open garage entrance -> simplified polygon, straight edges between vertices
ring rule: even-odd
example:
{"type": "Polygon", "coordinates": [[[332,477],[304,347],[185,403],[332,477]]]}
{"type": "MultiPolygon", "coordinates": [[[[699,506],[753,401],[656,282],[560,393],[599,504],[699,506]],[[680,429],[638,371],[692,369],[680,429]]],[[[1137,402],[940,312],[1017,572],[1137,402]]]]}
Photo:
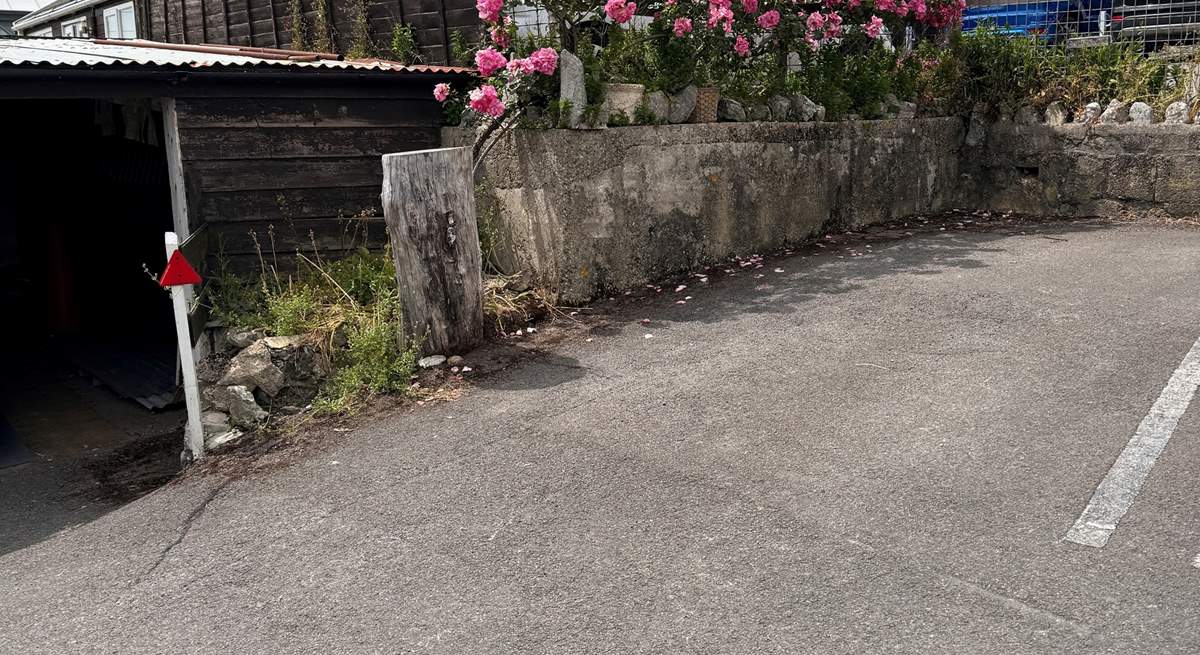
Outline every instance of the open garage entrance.
{"type": "Polygon", "coordinates": [[[174,335],[169,297],[157,287],[147,271],[157,272],[163,262],[163,233],[173,229],[161,110],[156,99],[0,99],[0,124],[6,128],[0,165],[0,347],[0,467],[89,457],[144,446],[146,439],[163,441],[161,460],[178,462],[180,411],[173,409],[176,394],[174,335]]]}

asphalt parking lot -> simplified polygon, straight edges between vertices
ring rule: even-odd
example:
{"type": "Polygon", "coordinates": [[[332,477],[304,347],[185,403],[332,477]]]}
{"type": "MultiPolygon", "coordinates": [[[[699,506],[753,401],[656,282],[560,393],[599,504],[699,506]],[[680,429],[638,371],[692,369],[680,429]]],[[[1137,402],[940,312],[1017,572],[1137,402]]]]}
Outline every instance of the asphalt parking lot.
{"type": "Polygon", "coordinates": [[[0,556],[0,652],[545,653],[1196,653],[1200,647],[1200,407],[1187,408],[1200,372],[1200,229],[1075,221],[988,231],[928,230],[902,240],[865,241],[714,272],[646,299],[599,306],[576,333],[514,369],[482,379],[460,399],[374,419],[326,450],[279,470],[229,480],[219,474],[189,477],[101,517],[0,556]]]}

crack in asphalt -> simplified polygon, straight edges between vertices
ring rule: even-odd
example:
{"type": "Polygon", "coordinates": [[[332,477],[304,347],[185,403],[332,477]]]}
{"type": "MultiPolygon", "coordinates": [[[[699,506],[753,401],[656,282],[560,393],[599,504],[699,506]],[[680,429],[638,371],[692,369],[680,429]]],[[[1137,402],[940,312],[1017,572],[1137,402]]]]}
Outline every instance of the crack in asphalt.
{"type": "Polygon", "coordinates": [[[212,489],[182,521],[173,540],[162,549],[152,565],[135,579],[131,586],[137,586],[160,567],[170,554],[172,550],[182,543],[189,533],[193,525],[205,512],[209,506],[224,489],[232,482],[235,478],[226,478],[212,489]]]}

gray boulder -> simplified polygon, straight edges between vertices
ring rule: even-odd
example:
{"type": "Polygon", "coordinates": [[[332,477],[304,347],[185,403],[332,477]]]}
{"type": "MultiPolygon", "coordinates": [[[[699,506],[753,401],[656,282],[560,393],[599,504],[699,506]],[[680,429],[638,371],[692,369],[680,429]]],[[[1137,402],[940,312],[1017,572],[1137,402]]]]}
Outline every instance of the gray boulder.
{"type": "Polygon", "coordinates": [[[791,115],[794,120],[805,122],[823,119],[823,108],[805,95],[800,94],[793,96],[790,100],[790,109],[791,115]],[[821,118],[816,118],[819,109],[822,115],[821,118]]]}
{"type": "Polygon", "coordinates": [[[1060,126],[1066,123],[1068,119],[1067,114],[1061,103],[1054,101],[1049,104],[1045,111],[1045,124],[1053,126],[1060,126]]]}
{"type": "Polygon", "coordinates": [[[767,103],[771,111],[772,116],[774,121],[785,121],[789,120],[789,114],[791,106],[791,102],[788,98],[781,96],[772,96],[767,103]]]}
{"type": "Polygon", "coordinates": [[[251,390],[245,386],[233,385],[231,386],[217,386],[206,388],[204,392],[204,398],[213,409],[227,414],[232,424],[239,427],[252,428],[269,416],[258,404],[251,390]]]}
{"type": "Polygon", "coordinates": [[[439,367],[446,363],[447,357],[443,355],[432,355],[421,358],[418,362],[418,366],[423,369],[439,367]]]}
{"type": "Polygon", "coordinates": [[[654,91],[646,94],[645,99],[646,104],[650,112],[654,117],[656,122],[663,123],[668,121],[670,110],[670,101],[667,95],[662,91],[654,91]]]}
{"type": "Polygon", "coordinates": [[[232,428],[229,415],[223,412],[209,410],[211,411],[204,411],[201,416],[201,422],[205,435],[209,436],[222,434],[231,430],[232,428]]]}
{"type": "Polygon", "coordinates": [[[900,101],[898,109],[895,113],[895,117],[898,119],[912,119],[916,117],[917,111],[917,107],[916,103],[909,101],[900,101]]]}
{"type": "Polygon", "coordinates": [[[1187,103],[1183,101],[1176,101],[1167,106],[1165,113],[1164,124],[1187,124],[1189,117],[1189,109],[1187,103]]]}
{"type": "Polygon", "coordinates": [[[1018,125],[1028,126],[1040,123],[1040,117],[1035,108],[1029,105],[1022,105],[1016,112],[1014,118],[1014,122],[1018,125]]]}
{"type": "Polygon", "coordinates": [[[752,105],[747,111],[748,120],[756,122],[768,121],[771,120],[771,112],[768,106],[764,105],[752,105]]]}
{"type": "Polygon", "coordinates": [[[742,122],[746,120],[747,115],[745,110],[741,103],[730,98],[721,97],[718,102],[717,111],[718,120],[722,121],[737,122],[742,122]]]}
{"type": "Polygon", "coordinates": [[[228,328],[221,328],[215,332],[215,338],[214,349],[218,354],[231,355],[244,349],[259,339],[267,335],[263,329],[228,328]]]}
{"type": "Polygon", "coordinates": [[[676,124],[686,122],[691,115],[695,107],[697,99],[697,88],[694,86],[689,86],[670,96],[669,101],[668,123],[676,124]]]}
{"type": "Polygon", "coordinates": [[[559,55],[560,89],[560,100],[569,101],[571,105],[567,119],[567,126],[573,128],[579,127],[582,122],[582,117],[587,101],[583,62],[570,52],[564,49],[559,55]]]}
{"type": "Polygon", "coordinates": [[[286,382],[283,372],[273,363],[271,350],[266,343],[269,339],[265,338],[255,342],[233,357],[227,370],[217,384],[221,386],[243,386],[253,390],[259,390],[273,398],[282,388],[286,382]]]}
{"type": "Polygon", "coordinates": [[[1140,125],[1148,125],[1153,123],[1153,109],[1145,102],[1135,102],[1130,106],[1128,115],[1130,123],[1140,125]]]}
{"type": "Polygon", "coordinates": [[[1128,103],[1113,99],[1108,105],[1101,114],[1099,118],[1099,123],[1104,124],[1121,124],[1126,123],[1129,119],[1130,105],[1128,103]]]}
{"type": "Polygon", "coordinates": [[[1087,124],[1095,123],[1100,117],[1103,110],[1100,104],[1096,102],[1092,102],[1085,106],[1084,110],[1077,118],[1076,123],[1087,124]]]}

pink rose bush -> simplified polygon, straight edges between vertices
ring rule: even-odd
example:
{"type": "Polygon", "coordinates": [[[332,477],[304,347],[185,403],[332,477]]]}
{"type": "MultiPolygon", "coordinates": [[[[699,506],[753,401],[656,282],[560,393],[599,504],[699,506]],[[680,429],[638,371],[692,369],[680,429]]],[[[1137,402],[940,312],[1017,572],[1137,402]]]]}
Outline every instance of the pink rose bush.
{"type": "MultiPolygon", "coordinates": [[[[480,115],[495,118],[503,117],[515,104],[520,108],[527,99],[530,87],[539,76],[552,77],[558,70],[558,51],[551,47],[540,47],[522,57],[514,49],[515,26],[511,16],[506,16],[504,0],[475,0],[479,18],[484,21],[488,44],[476,51],[474,61],[478,74],[483,80],[479,86],[468,92],[465,99],[461,98],[451,103],[455,107],[467,109],[480,115]]],[[[622,0],[609,0],[618,16],[628,21],[636,10],[636,4],[622,0]]],[[[433,96],[438,102],[447,103],[454,98],[454,92],[446,83],[434,86],[433,96]]]]}
{"type": "Polygon", "coordinates": [[[637,7],[636,3],[623,0],[607,0],[604,6],[604,13],[617,24],[623,24],[629,22],[635,14],[637,7]]]}

